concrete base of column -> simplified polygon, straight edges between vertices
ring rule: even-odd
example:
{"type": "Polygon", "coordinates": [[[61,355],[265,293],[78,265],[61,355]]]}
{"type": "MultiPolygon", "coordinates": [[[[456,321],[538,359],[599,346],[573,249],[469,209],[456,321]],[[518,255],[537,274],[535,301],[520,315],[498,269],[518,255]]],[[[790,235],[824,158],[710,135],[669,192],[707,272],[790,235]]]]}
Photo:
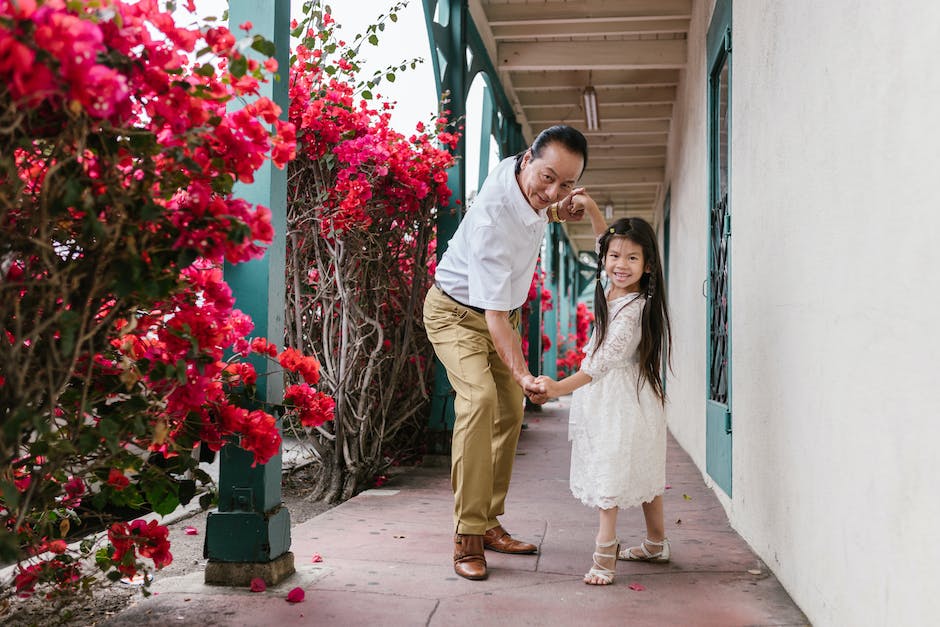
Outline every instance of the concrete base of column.
{"type": "Polygon", "coordinates": [[[294,558],[293,552],[288,552],[269,562],[259,563],[225,562],[209,559],[205,571],[205,584],[210,585],[237,587],[248,587],[253,578],[260,578],[269,586],[277,585],[295,573],[294,558]]]}

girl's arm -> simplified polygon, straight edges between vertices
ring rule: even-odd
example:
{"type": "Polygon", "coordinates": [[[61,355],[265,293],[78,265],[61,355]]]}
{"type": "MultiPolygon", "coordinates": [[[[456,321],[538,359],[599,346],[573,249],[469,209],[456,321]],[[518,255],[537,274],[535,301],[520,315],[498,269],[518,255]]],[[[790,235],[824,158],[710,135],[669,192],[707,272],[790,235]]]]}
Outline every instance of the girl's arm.
{"type": "Polygon", "coordinates": [[[586,212],[591,222],[595,237],[598,238],[607,230],[608,226],[604,217],[595,201],[586,193],[582,192],[573,198],[573,203],[586,212]]]}
{"type": "Polygon", "coordinates": [[[581,371],[558,381],[544,375],[537,377],[536,382],[542,384],[548,397],[560,397],[571,393],[575,390],[592,381],[592,377],[581,371]]]}

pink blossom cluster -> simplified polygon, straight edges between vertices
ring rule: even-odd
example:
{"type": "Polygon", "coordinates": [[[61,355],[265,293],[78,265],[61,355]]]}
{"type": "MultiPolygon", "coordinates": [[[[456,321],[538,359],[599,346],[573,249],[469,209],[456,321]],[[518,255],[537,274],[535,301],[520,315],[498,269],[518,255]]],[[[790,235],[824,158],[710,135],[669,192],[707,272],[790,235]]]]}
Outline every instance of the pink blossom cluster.
{"type": "MultiPolygon", "coordinates": [[[[420,123],[416,133],[406,137],[389,126],[391,104],[384,102],[376,109],[369,106],[366,100],[356,97],[353,85],[353,68],[342,54],[345,42],[339,41],[339,57],[333,66],[321,46],[332,36],[332,30],[327,28],[318,33],[308,32],[307,45],[299,45],[296,50],[297,61],[291,73],[289,119],[298,130],[298,150],[311,160],[318,160],[328,154],[336,159],[336,182],[328,198],[323,201],[324,217],[333,227],[327,231],[341,231],[352,228],[368,228],[377,217],[407,216],[416,213],[420,205],[431,195],[439,206],[446,206],[450,193],[447,183],[447,170],[453,163],[453,156],[436,145],[456,148],[458,136],[445,130],[448,118],[441,116],[435,122],[433,132],[420,123]]],[[[327,14],[323,20],[328,27],[332,20],[327,14]]]]}

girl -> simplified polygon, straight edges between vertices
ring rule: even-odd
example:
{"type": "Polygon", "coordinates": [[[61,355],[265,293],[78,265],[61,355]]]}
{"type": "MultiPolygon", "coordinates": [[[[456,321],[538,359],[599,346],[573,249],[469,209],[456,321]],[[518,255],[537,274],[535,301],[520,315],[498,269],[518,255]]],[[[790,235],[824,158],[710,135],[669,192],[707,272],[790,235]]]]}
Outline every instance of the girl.
{"type": "Polygon", "coordinates": [[[586,584],[605,585],[613,583],[618,553],[620,559],[664,563],[670,560],[670,546],[664,530],[662,500],[665,484],[666,427],[664,413],[665,394],[661,359],[671,351],[670,327],[663,284],[663,272],[654,231],[646,221],[638,218],[619,219],[608,228],[594,201],[584,194],[576,197],[583,200],[598,238],[599,259],[595,292],[595,329],[579,372],[557,382],[547,376],[538,377],[550,398],[572,393],[568,437],[572,444],[570,482],[571,493],[586,505],[599,508],[599,527],[591,570],[583,577],[586,584]],[[621,551],[615,532],[618,509],[642,504],[646,525],[646,538],[641,544],[621,551]],[[606,294],[600,278],[603,268],[609,285],[606,294]]]}

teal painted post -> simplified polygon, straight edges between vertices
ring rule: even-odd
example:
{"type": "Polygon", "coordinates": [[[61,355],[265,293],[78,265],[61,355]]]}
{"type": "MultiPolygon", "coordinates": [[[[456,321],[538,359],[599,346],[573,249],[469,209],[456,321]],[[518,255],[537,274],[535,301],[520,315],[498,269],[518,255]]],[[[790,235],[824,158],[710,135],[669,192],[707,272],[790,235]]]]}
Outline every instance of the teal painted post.
{"type": "MultiPolygon", "coordinates": [[[[218,511],[208,516],[204,553],[210,562],[266,563],[286,554],[290,547],[290,516],[281,501],[281,454],[276,455],[265,465],[252,468],[253,455],[230,443],[221,450],[218,511]]],[[[260,204],[271,208],[275,239],[262,259],[224,268],[225,276],[235,295],[235,306],[250,315],[255,324],[253,335],[266,337],[280,346],[284,339],[285,284],[286,171],[274,167],[268,161],[255,175],[254,184],[237,184],[235,194],[254,204],[260,204]]],[[[255,31],[276,44],[276,59],[282,74],[281,81],[272,81],[261,86],[261,94],[272,98],[282,108],[282,117],[286,118],[290,4],[289,0],[231,0],[229,21],[232,32],[238,34],[238,23],[253,21],[255,31]]],[[[283,377],[278,374],[266,377],[258,386],[258,393],[262,400],[281,402],[283,393],[283,377]]],[[[260,360],[254,364],[260,373],[267,369],[266,364],[260,360]]]]}
{"type": "MultiPolygon", "coordinates": [[[[455,121],[465,117],[468,83],[466,58],[468,9],[465,1],[457,0],[424,0],[425,18],[432,49],[432,56],[439,98],[449,91],[449,102],[445,105],[451,112],[448,119],[455,121]],[[434,22],[433,17],[438,4],[440,23],[434,22]]],[[[465,201],[465,168],[466,140],[462,133],[456,151],[458,160],[448,171],[448,185],[451,191],[450,204],[438,213],[437,226],[437,259],[442,256],[459,223],[465,201]]],[[[432,435],[431,448],[439,452],[447,452],[449,448],[445,435],[452,431],[454,423],[453,392],[443,367],[436,359],[435,379],[431,402],[430,430],[440,436],[432,435]]],[[[451,131],[458,132],[454,123],[451,131]]]]}
{"type": "MultiPolygon", "coordinates": [[[[569,283],[570,287],[569,294],[569,308],[570,312],[569,321],[569,334],[576,337],[577,329],[577,306],[579,298],[579,285],[580,263],[569,239],[568,243],[569,263],[569,283]]],[[[572,342],[572,349],[576,344],[572,342]]]]}
{"type": "Polygon", "coordinates": [[[482,100],[481,130],[477,190],[481,189],[486,178],[489,172],[489,162],[491,138],[493,133],[494,109],[491,92],[488,86],[484,85],[482,100]]]}
{"type": "Polygon", "coordinates": [[[557,378],[557,360],[558,350],[556,334],[558,307],[559,284],[558,280],[559,272],[557,224],[550,224],[546,232],[545,258],[543,260],[546,276],[545,288],[552,292],[552,308],[544,313],[543,319],[544,331],[550,342],[550,346],[543,353],[543,359],[542,372],[553,378],[557,378]]]}

